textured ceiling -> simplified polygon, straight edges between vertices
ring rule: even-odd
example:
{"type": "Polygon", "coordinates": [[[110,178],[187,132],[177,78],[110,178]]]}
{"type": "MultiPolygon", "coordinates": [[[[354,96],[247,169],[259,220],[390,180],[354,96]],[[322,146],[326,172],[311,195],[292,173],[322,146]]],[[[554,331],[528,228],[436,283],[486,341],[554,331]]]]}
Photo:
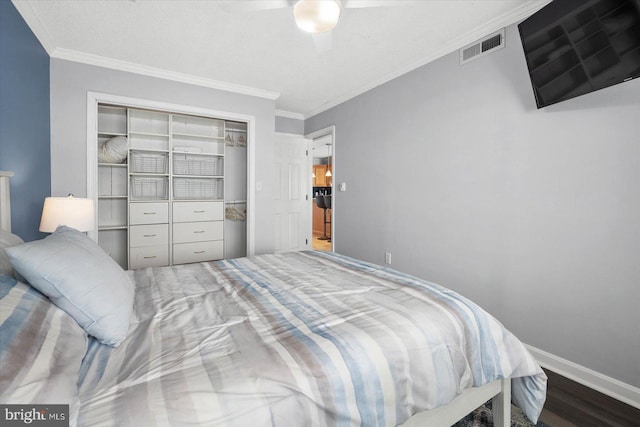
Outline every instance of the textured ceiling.
{"type": "Polygon", "coordinates": [[[223,82],[243,88],[256,89],[277,95],[276,108],[308,117],[476,40],[481,37],[525,17],[546,4],[549,0],[492,1],[433,0],[397,1],[395,5],[366,8],[344,9],[339,23],[332,33],[333,48],[325,52],[316,51],[311,36],[300,31],[294,23],[291,8],[251,11],[226,1],[112,0],[103,1],[13,0],[16,6],[52,57],[72,58],[82,61],[103,63],[116,68],[140,66],[193,77],[202,81],[223,82]]]}

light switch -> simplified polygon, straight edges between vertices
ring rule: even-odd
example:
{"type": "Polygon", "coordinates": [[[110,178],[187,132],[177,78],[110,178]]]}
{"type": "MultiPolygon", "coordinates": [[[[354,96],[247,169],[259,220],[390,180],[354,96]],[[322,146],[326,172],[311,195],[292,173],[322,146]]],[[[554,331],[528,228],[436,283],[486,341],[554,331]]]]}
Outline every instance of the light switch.
{"type": "Polygon", "coordinates": [[[342,192],[346,191],[346,182],[343,182],[339,184],[339,191],[343,191],[342,192]]]}
{"type": "Polygon", "coordinates": [[[262,182],[260,181],[256,181],[255,188],[256,191],[262,191],[262,182]]]}

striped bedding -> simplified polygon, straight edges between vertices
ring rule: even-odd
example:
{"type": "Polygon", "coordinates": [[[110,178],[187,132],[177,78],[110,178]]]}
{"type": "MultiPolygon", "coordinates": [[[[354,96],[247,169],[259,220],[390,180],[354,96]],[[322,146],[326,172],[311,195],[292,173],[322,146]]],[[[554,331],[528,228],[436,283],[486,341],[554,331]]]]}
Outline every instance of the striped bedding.
{"type": "Polygon", "coordinates": [[[91,341],[79,372],[80,426],[163,426],[167,425],[276,426],[392,426],[401,424],[414,413],[446,404],[464,389],[511,376],[514,400],[533,421],[537,419],[545,398],[546,376],[522,344],[495,319],[466,299],[445,288],[385,268],[332,253],[299,252],[132,271],[136,284],[134,316],[127,339],[116,349],[91,341]]]}
{"type": "Polygon", "coordinates": [[[28,285],[18,282],[12,277],[0,274],[0,404],[68,404],[70,408],[70,423],[74,425],[79,410],[80,402],[77,389],[78,370],[88,346],[88,336],[73,318],[53,304],[47,297],[28,285]]]}
{"type": "Polygon", "coordinates": [[[136,300],[128,337],[118,349],[101,345],[82,330],[73,319],[33,288],[0,274],[0,403],[70,403],[71,426],[115,426],[216,425],[226,426],[391,426],[400,424],[414,413],[446,404],[464,389],[507,377],[512,378],[512,399],[535,421],[544,402],[546,377],[522,344],[496,321],[477,306],[449,290],[385,268],[331,253],[301,252],[133,271],[136,286],[136,300]]]}

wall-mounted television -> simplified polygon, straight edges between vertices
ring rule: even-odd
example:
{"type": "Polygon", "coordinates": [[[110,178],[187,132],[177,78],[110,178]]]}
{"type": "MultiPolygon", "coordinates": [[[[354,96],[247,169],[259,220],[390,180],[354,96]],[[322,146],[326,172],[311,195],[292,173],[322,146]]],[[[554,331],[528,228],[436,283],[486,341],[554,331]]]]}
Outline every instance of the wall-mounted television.
{"type": "Polygon", "coordinates": [[[538,109],[543,107],[629,80],[640,76],[640,0],[554,0],[524,21],[518,26],[538,109]]]}

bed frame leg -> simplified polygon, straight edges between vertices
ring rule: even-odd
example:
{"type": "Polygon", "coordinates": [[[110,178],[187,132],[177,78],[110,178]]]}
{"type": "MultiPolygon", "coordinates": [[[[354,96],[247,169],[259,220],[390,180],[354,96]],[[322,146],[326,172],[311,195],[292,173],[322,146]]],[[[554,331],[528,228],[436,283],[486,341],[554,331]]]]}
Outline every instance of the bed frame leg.
{"type": "Polygon", "coordinates": [[[492,399],[492,408],[494,424],[495,427],[511,427],[511,383],[510,379],[502,379],[502,391],[492,399]]]}

